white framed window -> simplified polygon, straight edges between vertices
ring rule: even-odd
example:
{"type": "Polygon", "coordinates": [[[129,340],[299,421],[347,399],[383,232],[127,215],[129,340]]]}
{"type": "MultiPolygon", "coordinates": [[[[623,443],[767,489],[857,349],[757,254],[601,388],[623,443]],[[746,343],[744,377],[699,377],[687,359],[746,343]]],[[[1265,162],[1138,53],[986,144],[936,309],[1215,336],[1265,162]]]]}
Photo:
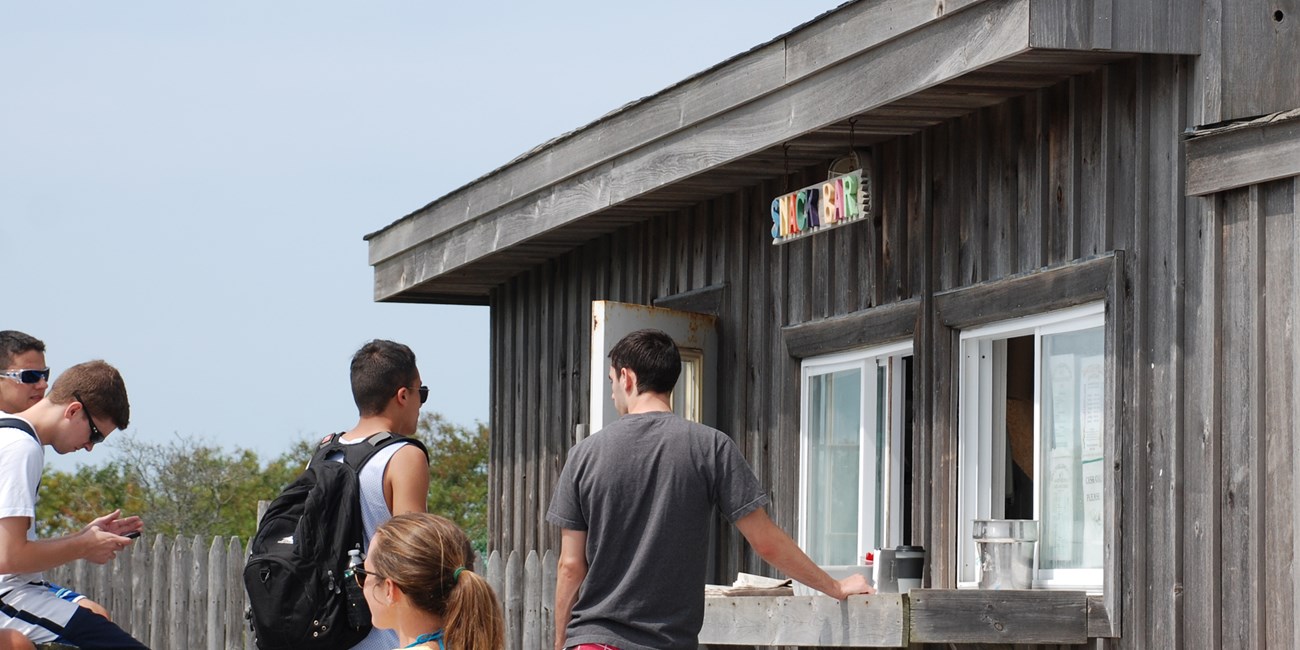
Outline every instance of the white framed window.
{"type": "Polygon", "coordinates": [[[1105,305],[1101,302],[987,325],[962,331],[959,403],[958,586],[974,587],[979,578],[979,560],[971,532],[974,519],[1036,519],[1039,523],[1034,580],[1035,588],[1068,588],[1101,591],[1104,575],[1104,518],[1105,364],[1105,305]]]}
{"type": "Polygon", "coordinates": [[[823,566],[860,564],[867,550],[901,544],[909,522],[903,506],[908,485],[905,475],[910,418],[907,400],[910,388],[911,342],[805,359],[801,368],[801,443],[799,544],[814,561],[823,566]]]}

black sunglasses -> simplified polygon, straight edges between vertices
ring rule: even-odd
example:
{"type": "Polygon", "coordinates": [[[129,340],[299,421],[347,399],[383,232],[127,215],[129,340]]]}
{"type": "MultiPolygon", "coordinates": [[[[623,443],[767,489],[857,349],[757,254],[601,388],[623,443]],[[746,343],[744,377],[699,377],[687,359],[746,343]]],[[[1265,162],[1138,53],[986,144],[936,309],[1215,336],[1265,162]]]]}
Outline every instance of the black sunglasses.
{"type": "Polygon", "coordinates": [[[89,444],[98,444],[103,442],[106,436],[98,429],[94,422],[91,414],[85,402],[78,394],[74,392],[74,398],[81,404],[89,425],[90,434],[88,440],[89,444]]]}
{"type": "Polygon", "coordinates": [[[48,379],[50,375],[50,368],[43,369],[32,369],[10,370],[0,372],[0,376],[8,377],[17,381],[23,384],[36,384],[48,379]]]}
{"type": "Polygon", "coordinates": [[[347,572],[351,574],[359,587],[364,589],[367,577],[372,576],[378,579],[385,579],[385,577],[375,573],[366,571],[363,567],[359,566],[348,568],[347,572]]]}
{"type": "Polygon", "coordinates": [[[418,390],[420,398],[420,403],[423,405],[427,401],[429,394],[429,388],[426,386],[420,386],[418,390]]]}

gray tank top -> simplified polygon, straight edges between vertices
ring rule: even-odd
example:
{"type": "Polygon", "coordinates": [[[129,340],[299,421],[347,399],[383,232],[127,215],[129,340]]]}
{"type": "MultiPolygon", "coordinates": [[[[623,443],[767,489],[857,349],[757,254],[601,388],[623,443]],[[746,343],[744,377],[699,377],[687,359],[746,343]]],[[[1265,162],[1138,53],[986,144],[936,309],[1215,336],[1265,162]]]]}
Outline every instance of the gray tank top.
{"type": "MultiPolygon", "coordinates": [[[[384,498],[383,485],[384,472],[393,455],[408,443],[398,442],[380,450],[363,466],[359,475],[360,493],[366,549],[377,527],[392,517],[384,498]]],[[[353,650],[391,650],[399,644],[394,631],[374,628],[365,639],[353,647],[353,650]]],[[[339,440],[344,444],[357,444],[365,441],[365,437],[357,440],[339,440]]],[[[330,456],[329,460],[342,462],[342,454],[330,456]]]]}

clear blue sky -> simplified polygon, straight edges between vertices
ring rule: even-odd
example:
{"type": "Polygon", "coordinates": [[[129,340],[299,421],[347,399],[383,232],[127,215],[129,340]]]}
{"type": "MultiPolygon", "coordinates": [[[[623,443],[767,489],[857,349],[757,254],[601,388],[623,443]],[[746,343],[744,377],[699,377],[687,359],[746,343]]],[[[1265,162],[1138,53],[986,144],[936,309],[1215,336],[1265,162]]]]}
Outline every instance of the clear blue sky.
{"type": "MultiPolygon", "coordinates": [[[[0,240],[5,280],[0,329],[20,329],[45,340],[54,372],[86,359],[103,358],[122,369],[134,410],[128,434],[161,441],[177,433],[274,457],[296,439],[349,428],[357,419],[346,379],[350,354],[369,338],[392,338],[412,346],[432,395],[427,407],[463,424],[488,420],[488,316],[486,308],[375,304],[364,236],[548,140],[778,35],[840,3],[760,0],[471,4],[405,1],[62,2],[0,0],[0,240]]],[[[111,440],[94,453],[46,459],[61,470],[113,456],[111,440]]]]}

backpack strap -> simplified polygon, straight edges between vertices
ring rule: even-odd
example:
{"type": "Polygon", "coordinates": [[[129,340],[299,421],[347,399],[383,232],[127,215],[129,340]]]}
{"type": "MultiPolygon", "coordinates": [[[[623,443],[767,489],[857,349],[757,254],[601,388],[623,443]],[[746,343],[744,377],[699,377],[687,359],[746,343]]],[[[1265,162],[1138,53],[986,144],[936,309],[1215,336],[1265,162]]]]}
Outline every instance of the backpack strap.
{"type": "Polygon", "coordinates": [[[0,428],[14,428],[25,432],[34,438],[39,444],[40,440],[35,431],[29,423],[24,420],[17,418],[0,418],[0,428]]]}
{"type": "Polygon", "coordinates": [[[426,457],[427,462],[428,452],[427,447],[416,438],[396,435],[390,432],[379,432],[361,442],[348,444],[341,441],[343,433],[337,433],[327,436],[320,441],[312,459],[312,464],[336,452],[343,454],[343,462],[359,473],[361,469],[374,455],[387,446],[404,442],[419,448],[426,457]]]}

